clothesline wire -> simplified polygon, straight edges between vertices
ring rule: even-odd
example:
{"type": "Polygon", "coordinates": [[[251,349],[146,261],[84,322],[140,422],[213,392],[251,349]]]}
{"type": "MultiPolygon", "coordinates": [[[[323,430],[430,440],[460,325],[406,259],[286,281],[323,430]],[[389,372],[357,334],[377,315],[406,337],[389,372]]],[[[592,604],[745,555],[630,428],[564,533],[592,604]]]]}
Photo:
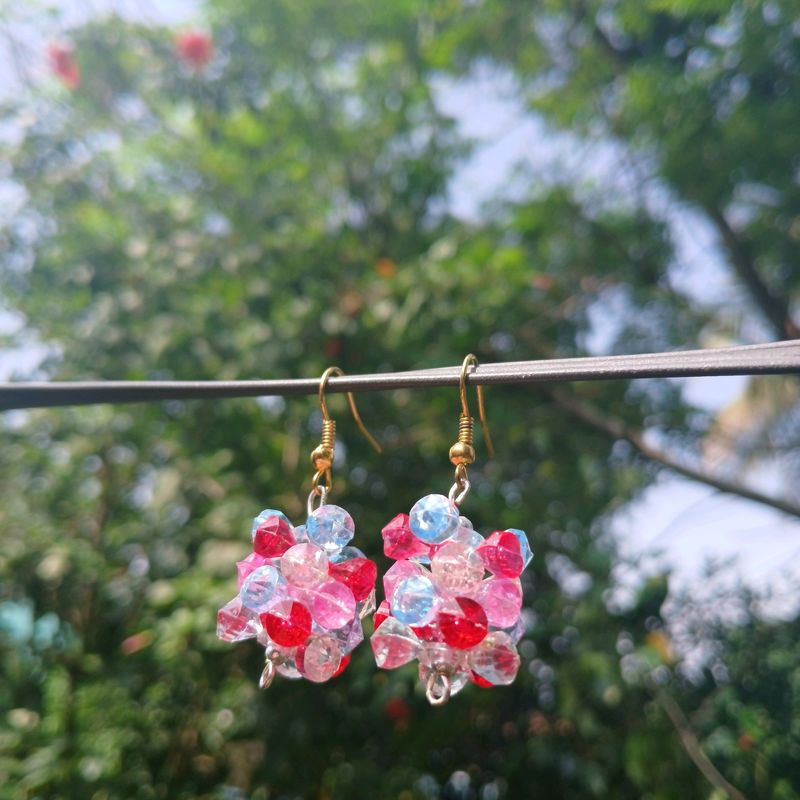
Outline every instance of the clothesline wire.
{"type": "MultiPolygon", "coordinates": [[[[470,371],[467,382],[472,385],[489,385],[626,379],[800,373],[800,339],[765,344],[648,354],[568,358],[482,364],[470,371]]],[[[20,382],[0,383],[0,410],[175,400],[303,395],[317,394],[320,378],[312,378],[228,381],[120,381],[20,382]]],[[[458,386],[461,365],[403,372],[351,375],[330,378],[326,389],[328,393],[356,392],[458,386]]]]}

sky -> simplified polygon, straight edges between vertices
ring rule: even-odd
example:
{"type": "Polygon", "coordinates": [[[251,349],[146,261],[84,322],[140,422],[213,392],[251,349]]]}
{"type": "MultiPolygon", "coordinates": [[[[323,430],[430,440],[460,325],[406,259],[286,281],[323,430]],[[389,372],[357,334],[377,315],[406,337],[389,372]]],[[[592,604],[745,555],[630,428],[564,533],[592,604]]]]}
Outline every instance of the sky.
{"type": "MultiPolygon", "coordinates": [[[[791,567],[800,551],[800,523],[752,502],[722,494],[705,486],[664,471],[656,482],[617,515],[614,524],[623,554],[638,563],[641,571],[659,571],[669,565],[676,588],[691,587],[701,580],[709,560],[732,563],[731,579],[739,577],[756,588],[770,590],[776,597],[764,606],[766,613],[782,615],[796,608],[797,570],[791,567]]],[[[469,82],[440,81],[436,87],[437,103],[456,120],[462,133],[476,142],[475,150],[453,178],[449,196],[450,209],[465,220],[480,216],[482,202],[515,195],[519,165],[524,165],[527,177],[547,183],[571,174],[584,182],[606,184],[611,192],[629,193],[636,178],[629,170],[620,170],[620,148],[605,141],[580,142],[568,135],[555,135],[517,104],[504,77],[496,74],[477,75],[469,82]]],[[[668,220],[678,248],[672,277],[699,302],[736,302],[736,288],[729,279],[713,231],[690,210],[677,206],[658,189],[646,191],[644,200],[668,220]]],[[[52,4],[68,24],[76,24],[90,15],[113,10],[132,20],[182,27],[197,23],[196,3],[191,0],[175,0],[158,4],[144,0],[61,0],[52,4]]],[[[681,379],[685,399],[712,413],[733,402],[746,385],[745,377],[681,379]]],[[[45,75],[44,52],[49,36],[57,36],[58,29],[47,30],[34,8],[19,15],[16,31],[31,60],[33,75],[45,75]]],[[[33,345],[22,351],[0,352],[0,379],[6,379],[18,368],[27,368],[41,356],[41,350],[33,345]]],[[[0,42],[0,95],[19,90],[7,47],[0,42]]],[[[776,491],[781,476],[769,470],[748,477],[763,491],[776,491]]],[[[602,352],[609,324],[600,319],[587,345],[589,351],[602,352]]],[[[12,317],[0,318],[0,329],[17,324],[12,317]]],[[[619,578],[624,582],[629,576],[621,571],[619,578]]]]}

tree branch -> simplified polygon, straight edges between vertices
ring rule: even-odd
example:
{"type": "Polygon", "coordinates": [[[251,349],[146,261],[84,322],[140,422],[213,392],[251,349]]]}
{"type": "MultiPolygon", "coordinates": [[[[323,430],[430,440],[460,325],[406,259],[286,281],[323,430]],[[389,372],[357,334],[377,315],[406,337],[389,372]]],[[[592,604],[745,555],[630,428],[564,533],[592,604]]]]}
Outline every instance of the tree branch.
{"type": "Polygon", "coordinates": [[[747,248],[730,225],[724,214],[718,208],[708,205],[705,209],[718,231],[725,247],[729,254],[734,270],[751,297],[780,339],[789,338],[800,338],[800,329],[790,316],[788,302],[784,298],[776,297],[762,279],[758,272],[747,248]]]}
{"type": "Polygon", "coordinates": [[[687,719],[679,705],[670,695],[663,691],[657,691],[655,697],[666,713],[676,730],[684,748],[690,758],[710,784],[725,794],[731,800],[747,800],[744,794],[730,784],[714,765],[703,750],[687,719]]]}
{"type": "Polygon", "coordinates": [[[688,478],[705,484],[723,492],[756,502],[800,519],[800,506],[786,500],[769,496],[735,482],[712,476],[703,471],[674,460],[671,456],[646,442],[642,431],[628,425],[621,420],[608,416],[583,399],[560,389],[549,387],[542,388],[561,408],[590,426],[605,433],[613,438],[628,441],[644,456],[688,478]]]}

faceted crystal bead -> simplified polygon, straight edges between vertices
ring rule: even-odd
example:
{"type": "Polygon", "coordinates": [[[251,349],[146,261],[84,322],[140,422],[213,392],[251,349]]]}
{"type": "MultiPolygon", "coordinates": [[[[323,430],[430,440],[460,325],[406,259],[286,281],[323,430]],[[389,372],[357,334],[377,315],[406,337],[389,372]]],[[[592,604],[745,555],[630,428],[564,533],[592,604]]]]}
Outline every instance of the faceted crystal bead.
{"type": "Polygon", "coordinates": [[[283,515],[273,515],[265,518],[256,528],[253,540],[253,551],[262,556],[270,558],[281,556],[285,551],[295,543],[291,526],[283,515]]]}
{"type": "Polygon", "coordinates": [[[492,688],[493,684],[489,681],[483,678],[479,675],[473,671],[470,671],[469,676],[470,681],[476,685],[482,688],[492,688]]]}
{"type": "Polygon", "coordinates": [[[431,674],[441,671],[446,671],[450,681],[450,696],[457,694],[466,684],[468,680],[468,665],[463,651],[457,651],[443,643],[431,642],[423,645],[419,653],[419,676],[422,683],[426,687],[431,674]]]}
{"type": "Polygon", "coordinates": [[[297,663],[298,669],[303,676],[310,681],[319,683],[324,682],[332,678],[339,668],[342,657],[342,653],[336,639],[329,635],[316,635],[311,637],[305,646],[298,648],[297,663]]]}
{"type": "Polygon", "coordinates": [[[401,560],[393,564],[386,572],[383,577],[383,582],[384,594],[387,599],[391,598],[398,582],[408,577],[422,575],[426,573],[421,566],[412,561],[401,560]]]}
{"type": "Polygon", "coordinates": [[[515,625],[520,613],[522,602],[522,590],[519,580],[492,577],[484,581],[476,599],[480,602],[484,609],[491,626],[499,628],[507,628],[515,625]]]}
{"type": "Polygon", "coordinates": [[[364,619],[375,612],[376,608],[376,591],[374,587],[369,595],[363,600],[357,603],[356,612],[356,616],[359,621],[364,619]]]}
{"type": "Polygon", "coordinates": [[[240,591],[240,598],[243,605],[255,612],[262,612],[267,610],[284,596],[286,581],[275,567],[267,565],[255,569],[244,581],[240,591]]]}
{"type": "Polygon", "coordinates": [[[282,647],[296,647],[303,644],[311,633],[312,625],[311,615],[304,605],[295,601],[285,601],[275,606],[268,612],[261,615],[261,621],[267,634],[273,642],[282,647]]]}
{"type": "Polygon", "coordinates": [[[312,598],[311,611],[314,619],[325,629],[331,630],[343,627],[355,619],[356,602],[352,592],[347,586],[335,580],[329,580],[312,591],[312,598]]]}
{"type": "Polygon", "coordinates": [[[520,529],[511,528],[507,530],[515,535],[519,541],[523,563],[523,570],[529,565],[533,558],[533,553],[526,533],[520,529]]]}
{"type": "Polygon", "coordinates": [[[432,544],[438,544],[451,537],[456,531],[458,525],[459,515],[457,507],[445,495],[431,494],[420,499],[412,508],[409,517],[409,525],[413,534],[423,541],[432,544]]]}
{"type": "Polygon", "coordinates": [[[295,541],[297,543],[309,542],[305,523],[300,525],[295,526],[293,530],[295,541]]]}
{"type": "Polygon", "coordinates": [[[354,558],[338,563],[331,563],[329,569],[330,576],[350,588],[357,602],[363,600],[373,591],[377,577],[377,564],[363,556],[362,558],[354,558]]]}
{"type": "Polygon", "coordinates": [[[456,600],[460,613],[454,613],[447,611],[440,612],[438,616],[438,623],[445,643],[459,650],[466,650],[472,648],[484,639],[488,632],[488,621],[486,613],[479,603],[471,599],[459,596],[456,600]]]}
{"type": "Polygon", "coordinates": [[[518,578],[523,569],[523,560],[519,541],[514,533],[506,531],[499,531],[493,533],[479,546],[477,550],[487,570],[495,575],[505,578],[518,578]]]}
{"type": "Polygon", "coordinates": [[[357,558],[366,558],[365,554],[359,548],[349,545],[340,550],[330,554],[329,559],[331,563],[337,564],[357,558]]]}
{"type": "Polygon", "coordinates": [[[483,563],[479,555],[466,544],[452,541],[448,541],[436,550],[432,560],[431,569],[433,580],[438,590],[444,594],[465,596],[471,594],[479,589],[485,572],[483,563]]]}
{"type": "Polygon", "coordinates": [[[382,535],[384,546],[384,553],[387,557],[397,560],[429,555],[429,545],[419,539],[413,534],[409,525],[409,516],[405,514],[399,514],[382,529],[382,535]]]}
{"type": "Polygon", "coordinates": [[[290,648],[279,647],[269,640],[265,633],[259,637],[259,641],[265,644],[265,656],[269,657],[272,656],[271,660],[274,660],[277,672],[284,677],[294,680],[302,678],[295,661],[298,648],[294,647],[290,648]]]}
{"type": "Polygon", "coordinates": [[[409,626],[403,624],[392,617],[388,617],[377,629],[371,638],[370,642],[377,666],[386,669],[393,669],[409,662],[415,658],[420,648],[420,642],[409,626]]]}
{"type": "Polygon", "coordinates": [[[373,618],[373,622],[374,630],[376,630],[391,613],[389,603],[384,599],[378,607],[373,618]]]}
{"type": "Polygon", "coordinates": [[[323,632],[334,637],[338,643],[342,653],[348,653],[355,649],[364,639],[363,628],[359,619],[355,619],[350,623],[338,629],[323,632]]]}
{"type": "Polygon", "coordinates": [[[294,545],[285,552],[280,561],[281,572],[288,582],[300,587],[310,588],[328,580],[328,557],[322,548],[309,542],[294,545]]]}
{"type": "Polygon", "coordinates": [[[467,517],[460,516],[456,532],[449,541],[459,542],[465,544],[474,549],[478,547],[484,540],[484,537],[474,529],[471,522],[467,517]]]}
{"type": "Polygon", "coordinates": [[[271,564],[271,560],[256,553],[250,553],[246,558],[241,561],[237,562],[237,586],[240,590],[245,580],[253,571],[259,567],[271,564]]]}
{"type": "Polygon", "coordinates": [[[508,634],[514,644],[517,644],[525,633],[526,627],[524,622],[521,616],[518,616],[514,625],[503,629],[504,632],[508,634]]]}
{"type": "Polygon", "coordinates": [[[276,517],[283,520],[290,526],[290,522],[284,513],[275,509],[265,509],[256,516],[253,521],[251,531],[251,539],[254,540],[256,535],[257,530],[261,525],[264,522],[271,517],[276,517]]]}
{"type": "Polygon", "coordinates": [[[219,639],[229,642],[242,641],[256,636],[260,627],[257,620],[249,610],[243,606],[238,595],[218,610],[216,635],[219,639]]]}
{"type": "Polygon", "coordinates": [[[417,575],[402,579],[395,587],[390,604],[393,616],[402,623],[409,625],[424,625],[434,617],[436,611],[437,599],[436,591],[431,579],[424,575],[417,575]]]}
{"type": "Polygon", "coordinates": [[[426,624],[421,626],[412,626],[412,629],[421,641],[443,641],[443,637],[436,618],[435,618],[426,624]]]}
{"type": "Polygon", "coordinates": [[[355,529],[354,523],[349,513],[339,506],[326,504],[316,509],[309,517],[306,525],[306,529],[309,540],[322,547],[329,553],[339,550],[348,544],[354,535],[355,529]]]}
{"type": "Polygon", "coordinates": [[[350,662],[351,656],[348,652],[342,658],[339,666],[335,673],[332,675],[332,679],[334,679],[341,675],[350,662]]]}
{"type": "Polygon", "coordinates": [[[515,680],[520,664],[520,658],[513,642],[507,634],[501,631],[497,631],[487,635],[483,641],[469,653],[469,661],[471,669],[479,676],[493,685],[509,685],[515,680]]]}

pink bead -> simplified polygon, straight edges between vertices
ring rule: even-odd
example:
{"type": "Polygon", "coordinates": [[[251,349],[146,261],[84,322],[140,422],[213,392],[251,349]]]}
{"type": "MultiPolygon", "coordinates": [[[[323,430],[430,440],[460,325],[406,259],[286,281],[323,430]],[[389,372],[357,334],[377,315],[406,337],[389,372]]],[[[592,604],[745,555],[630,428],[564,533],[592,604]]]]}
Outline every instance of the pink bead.
{"type": "Polygon", "coordinates": [[[510,579],[493,577],[484,581],[476,599],[480,602],[486,613],[489,623],[492,627],[509,628],[515,625],[520,613],[522,602],[522,591],[519,579],[510,579]]]}
{"type": "Polygon", "coordinates": [[[342,653],[336,640],[328,635],[317,635],[311,637],[306,645],[297,649],[296,660],[297,668],[303,676],[310,681],[319,683],[327,681],[337,673],[342,659],[342,653]]]}
{"type": "Polygon", "coordinates": [[[216,634],[219,639],[230,642],[240,641],[255,637],[259,630],[259,626],[253,614],[243,606],[239,597],[237,596],[219,609],[217,617],[217,627],[216,634]]]}
{"type": "Polygon", "coordinates": [[[519,541],[515,535],[508,531],[499,531],[491,534],[476,550],[482,559],[487,570],[497,576],[507,578],[518,578],[524,567],[524,562],[519,541]]]}
{"type": "Polygon", "coordinates": [[[237,588],[241,589],[243,582],[253,571],[259,567],[272,564],[272,560],[256,553],[251,553],[246,558],[241,561],[237,562],[237,588]]]}
{"type": "Polygon", "coordinates": [[[409,516],[405,514],[399,514],[388,523],[382,530],[382,534],[384,545],[384,553],[387,557],[397,560],[407,559],[416,556],[424,556],[429,555],[430,547],[414,535],[409,526],[409,516]]]}
{"type": "Polygon", "coordinates": [[[389,599],[393,596],[396,585],[401,581],[409,577],[426,574],[424,569],[420,565],[415,562],[400,560],[391,566],[383,576],[383,584],[385,597],[389,599]]]}
{"type": "Polygon", "coordinates": [[[386,669],[392,669],[403,665],[414,659],[420,648],[420,642],[409,626],[403,624],[389,616],[372,635],[370,642],[377,666],[386,669]]]}
{"type": "Polygon", "coordinates": [[[330,580],[312,591],[313,598],[311,608],[313,618],[321,627],[331,630],[343,627],[355,618],[356,602],[352,592],[347,586],[335,580],[330,580]]]}
{"type": "Polygon", "coordinates": [[[463,596],[468,596],[479,589],[485,572],[483,562],[477,552],[464,543],[454,542],[445,542],[435,553],[432,558],[431,569],[433,580],[438,590],[445,594],[463,596]]]}
{"type": "Polygon", "coordinates": [[[309,588],[328,581],[328,557],[323,549],[312,543],[301,543],[290,547],[282,556],[280,562],[280,568],[284,577],[289,583],[302,588],[309,588]]]}

